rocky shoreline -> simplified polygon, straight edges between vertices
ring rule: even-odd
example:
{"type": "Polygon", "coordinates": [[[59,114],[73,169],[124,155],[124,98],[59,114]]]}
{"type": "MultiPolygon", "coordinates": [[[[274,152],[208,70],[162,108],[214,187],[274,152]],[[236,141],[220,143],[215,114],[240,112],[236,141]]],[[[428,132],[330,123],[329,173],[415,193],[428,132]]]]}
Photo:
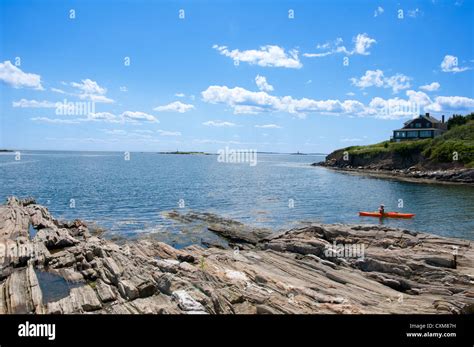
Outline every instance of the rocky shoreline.
{"type": "Polygon", "coordinates": [[[207,222],[208,229],[225,239],[224,245],[194,246],[176,249],[149,236],[119,244],[97,236],[82,221],[65,222],[54,219],[46,208],[29,199],[9,198],[6,204],[0,206],[0,296],[0,313],[68,314],[72,313],[149,314],[300,314],[307,313],[330,314],[400,313],[405,314],[430,313],[449,314],[474,312],[474,252],[471,241],[442,237],[406,230],[374,225],[332,225],[316,224],[277,233],[264,229],[252,228],[208,214],[191,213],[183,215],[173,212],[175,218],[191,221],[197,219],[207,222]],[[45,302],[47,288],[38,273],[42,271],[57,275],[73,285],[61,299],[45,302]],[[36,235],[30,235],[32,227],[36,235]]]}
{"type": "Polygon", "coordinates": [[[414,166],[406,169],[391,169],[375,168],[363,166],[354,167],[347,164],[341,165],[329,161],[310,164],[313,166],[322,167],[338,171],[375,177],[395,179],[403,181],[425,183],[457,184],[470,185],[474,186],[474,169],[466,168],[456,168],[432,170],[420,169],[414,166]]]}

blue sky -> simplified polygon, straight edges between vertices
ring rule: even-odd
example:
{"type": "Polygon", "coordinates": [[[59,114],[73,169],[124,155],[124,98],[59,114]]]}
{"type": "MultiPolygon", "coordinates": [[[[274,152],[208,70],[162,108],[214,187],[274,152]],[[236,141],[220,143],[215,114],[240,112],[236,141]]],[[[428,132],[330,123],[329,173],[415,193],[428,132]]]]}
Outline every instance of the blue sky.
{"type": "Polygon", "coordinates": [[[108,150],[131,151],[194,150],[215,151],[226,146],[280,152],[327,152],[345,146],[372,143],[388,139],[391,133],[418,110],[437,116],[474,111],[473,2],[457,0],[409,1],[194,1],[20,1],[0,0],[0,7],[0,148],[24,149],[108,150]],[[69,115],[61,112],[58,103],[74,103],[69,115]]]}

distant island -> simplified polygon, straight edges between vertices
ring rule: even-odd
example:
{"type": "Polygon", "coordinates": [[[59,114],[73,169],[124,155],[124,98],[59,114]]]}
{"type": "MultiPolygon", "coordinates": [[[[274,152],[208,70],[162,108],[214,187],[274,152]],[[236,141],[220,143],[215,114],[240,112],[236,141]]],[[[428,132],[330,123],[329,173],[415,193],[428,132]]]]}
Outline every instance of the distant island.
{"type": "Polygon", "coordinates": [[[0,149],[0,152],[13,152],[13,150],[5,149],[0,149]]]}
{"type": "Polygon", "coordinates": [[[167,154],[184,155],[215,155],[212,153],[203,152],[195,151],[174,151],[172,152],[158,152],[158,154],[167,154]]]}
{"type": "Polygon", "coordinates": [[[414,123],[419,120],[425,122],[427,116],[421,116],[405,123],[405,127],[394,131],[395,137],[405,135],[406,139],[392,138],[391,140],[371,145],[361,146],[353,146],[339,149],[329,154],[324,162],[313,163],[312,166],[321,166],[341,170],[380,176],[387,176],[406,180],[423,181],[453,182],[474,184],[474,112],[465,116],[453,115],[446,124],[446,129],[436,136],[432,133],[431,138],[413,138],[415,134],[407,134],[415,131],[419,134],[435,129],[430,121],[436,119],[429,117],[427,128],[421,127],[414,123]]]}

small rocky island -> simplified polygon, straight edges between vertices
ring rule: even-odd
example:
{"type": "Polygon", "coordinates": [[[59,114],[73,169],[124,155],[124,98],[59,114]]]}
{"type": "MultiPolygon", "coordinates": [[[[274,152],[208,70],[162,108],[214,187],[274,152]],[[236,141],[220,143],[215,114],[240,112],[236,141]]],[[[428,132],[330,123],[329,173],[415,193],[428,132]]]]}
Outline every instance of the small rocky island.
{"type": "Polygon", "coordinates": [[[277,233],[264,229],[257,229],[209,214],[171,212],[172,216],[182,221],[200,219],[206,222],[209,229],[226,241],[224,245],[192,246],[176,249],[149,236],[118,243],[99,237],[82,221],[65,222],[54,219],[47,209],[31,199],[21,200],[12,196],[0,210],[0,314],[25,313],[50,314],[87,313],[146,314],[268,314],[335,313],[339,314],[394,313],[410,314],[425,313],[453,314],[474,312],[474,252],[471,241],[442,237],[406,230],[373,225],[330,225],[316,224],[277,233]],[[70,286],[62,298],[47,299],[48,284],[43,283],[45,272],[59,277],[70,286]],[[340,245],[357,247],[361,254],[336,251],[340,245]]]}

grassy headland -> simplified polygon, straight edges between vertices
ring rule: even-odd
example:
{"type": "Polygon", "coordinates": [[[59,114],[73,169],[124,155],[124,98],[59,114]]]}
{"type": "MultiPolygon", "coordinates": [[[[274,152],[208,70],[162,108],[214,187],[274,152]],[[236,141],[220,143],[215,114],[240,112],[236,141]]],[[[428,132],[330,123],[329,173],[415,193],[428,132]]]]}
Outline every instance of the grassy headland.
{"type": "Polygon", "coordinates": [[[386,141],[372,145],[347,147],[335,151],[328,156],[325,163],[326,166],[343,167],[362,167],[372,169],[383,169],[387,170],[404,169],[412,167],[422,170],[446,169],[459,168],[474,168],[474,114],[464,117],[466,121],[462,124],[450,126],[448,131],[441,136],[431,139],[396,142],[386,141]]]}

